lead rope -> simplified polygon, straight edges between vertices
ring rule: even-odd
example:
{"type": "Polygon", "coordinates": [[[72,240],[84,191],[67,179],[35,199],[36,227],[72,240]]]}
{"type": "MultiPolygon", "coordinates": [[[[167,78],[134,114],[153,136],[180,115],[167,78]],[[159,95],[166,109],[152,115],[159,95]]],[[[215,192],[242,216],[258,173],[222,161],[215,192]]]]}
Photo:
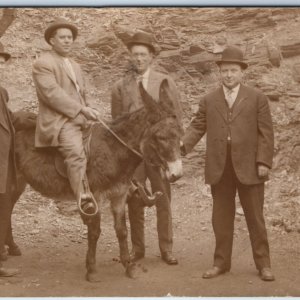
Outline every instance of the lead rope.
{"type": "Polygon", "coordinates": [[[131,151],[138,156],[143,160],[143,157],[141,153],[135,150],[125,143],[116,133],[111,130],[107,124],[98,117],[98,122],[102,124],[118,141],[131,151]]]}

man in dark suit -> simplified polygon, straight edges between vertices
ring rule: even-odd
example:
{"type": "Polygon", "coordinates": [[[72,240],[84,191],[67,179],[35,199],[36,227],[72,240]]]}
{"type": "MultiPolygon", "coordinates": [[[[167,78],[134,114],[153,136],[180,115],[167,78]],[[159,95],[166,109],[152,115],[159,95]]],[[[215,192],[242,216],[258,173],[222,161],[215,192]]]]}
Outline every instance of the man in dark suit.
{"type": "Polygon", "coordinates": [[[97,206],[91,194],[87,194],[86,187],[88,183],[85,175],[87,158],[84,151],[83,138],[83,133],[90,125],[89,121],[97,121],[98,113],[86,99],[85,81],[80,67],[74,60],[70,58],[70,54],[74,40],[77,38],[78,30],[76,26],[66,21],[65,19],[59,18],[49,25],[44,34],[46,42],[52,47],[51,51],[43,54],[33,65],[33,77],[39,102],[39,108],[35,139],[35,146],[40,148],[45,147],[57,147],[64,159],[70,184],[74,194],[78,202],[79,210],[84,214],[88,209],[94,214],[97,206]]]}
{"type": "MultiPolygon", "coordinates": [[[[127,46],[130,52],[133,65],[133,68],[128,71],[123,78],[116,83],[112,89],[111,104],[111,114],[114,119],[125,113],[132,112],[141,108],[143,104],[138,87],[138,82],[142,82],[144,87],[154,100],[158,101],[160,84],[164,79],[168,80],[170,96],[174,101],[173,103],[177,113],[177,116],[181,122],[181,111],[179,101],[179,94],[175,84],[171,77],[165,74],[153,70],[151,66],[155,52],[156,52],[150,35],[142,32],[137,32],[132,38],[127,46]]],[[[171,190],[170,185],[166,178],[161,175],[160,168],[142,163],[138,168],[134,176],[137,181],[144,183],[148,177],[151,184],[152,193],[159,191],[164,195],[156,202],[157,218],[157,227],[161,257],[167,264],[174,265],[179,263],[172,253],[173,241],[171,205],[171,190]]],[[[130,222],[133,251],[132,255],[134,260],[142,259],[145,254],[144,227],[144,208],[140,203],[139,197],[132,196],[128,201],[129,218],[130,222]]]]}
{"type": "MultiPolygon", "coordinates": [[[[7,277],[16,275],[19,271],[18,269],[4,268],[1,262],[2,261],[7,259],[7,254],[14,255],[21,255],[20,249],[13,241],[11,233],[11,216],[14,204],[13,201],[13,192],[16,188],[16,170],[15,165],[14,142],[14,133],[13,120],[6,103],[9,101],[7,90],[0,86],[0,142],[1,144],[0,151],[0,224],[0,277],[7,277]],[[9,248],[7,253],[5,246],[6,244],[9,248]]],[[[0,42],[0,66],[2,67],[10,57],[10,54],[4,52],[2,44],[0,42]]]]}
{"type": "Polygon", "coordinates": [[[235,47],[227,47],[222,54],[222,59],[218,63],[222,80],[222,86],[216,90],[206,95],[200,100],[199,107],[195,117],[186,131],[183,141],[182,150],[183,154],[190,152],[203,135],[207,133],[205,176],[206,183],[211,185],[211,189],[213,200],[213,208],[212,221],[216,242],[213,267],[203,274],[203,278],[212,278],[230,270],[231,264],[235,209],[235,197],[237,189],[245,216],[249,232],[255,265],[262,280],[270,281],[274,280],[270,265],[269,246],[263,213],[264,195],[264,183],[268,178],[268,174],[272,164],[274,141],[272,121],[267,97],[257,90],[242,84],[243,71],[248,67],[243,58],[243,54],[241,50],[235,47]]]}

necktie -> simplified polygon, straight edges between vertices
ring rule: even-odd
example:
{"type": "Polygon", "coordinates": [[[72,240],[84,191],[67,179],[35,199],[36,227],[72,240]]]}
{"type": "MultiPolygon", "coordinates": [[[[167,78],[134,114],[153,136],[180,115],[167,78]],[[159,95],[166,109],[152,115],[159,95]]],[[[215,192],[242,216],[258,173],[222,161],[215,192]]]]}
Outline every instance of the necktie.
{"type": "Polygon", "coordinates": [[[232,89],[228,89],[226,93],[226,98],[229,108],[232,108],[233,105],[235,100],[233,96],[234,91],[232,89]]]}
{"type": "Polygon", "coordinates": [[[68,72],[72,79],[75,84],[77,92],[79,93],[80,89],[76,79],[76,76],[73,68],[71,63],[70,62],[68,58],[65,58],[64,60],[65,66],[68,72]]]}
{"type": "Polygon", "coordinates": [[[143,75],[137,75],[136,80],[139,85],[140,81],[143,85],[143,78],[144,80],[143,75]]]}

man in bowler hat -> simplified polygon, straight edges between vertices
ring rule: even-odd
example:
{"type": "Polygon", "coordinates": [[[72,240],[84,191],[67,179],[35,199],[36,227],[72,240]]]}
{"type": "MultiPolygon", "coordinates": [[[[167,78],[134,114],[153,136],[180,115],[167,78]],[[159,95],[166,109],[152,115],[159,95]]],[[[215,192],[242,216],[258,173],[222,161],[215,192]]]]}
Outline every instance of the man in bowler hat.
{"type": "Polygon", "coordinates": [[[39,102],[39,108],[35,138],[35,146],[39,148],[48,147],[57,147],[64,159],[70,184],[78,204],[81,213],[86,213],[85,209],[89,210],[89,214],[94,214],[97,207],[92,196],[87,194],[87,186],[86,169],[87,159],[84,151],[83,138],[83,132],[88,129],[90,125],[90,121],[96,121],[98,117],[98,113],[96,109],[92,108],[86,97],[85,81],[80,67],[74,60],[69,57],[74,40],[78,37],[78,28],[61,17],[52,23],[45,31],[44,36],[47,43],[52,47],[51,51],[43,54],[33,65],[33,77],[39,102]]]}
{"type": "Polygon", "coordinates": [[[223,51],[221,60],[217,61],[219,67],[222,84],[218,89],[206,95],[200,100],[199,107],[195,117],[187,129],[183,141],[182,150],[183,154],[189,153],[206,132],[207,136],[205,178],[206,183],[211,185],[213,201],[212,223],[216,241],[214,256],[213,267],[203,274],[203,278],[213,278],[230,270],[231,262],[234,227],[235,207],[235,198],[237,190],[243,208],[249,232],[254,261],[261,279],[267,281],[273,281],[274,277],[270,267],[270,258],[266,227],[263,214],[264,196],[264,183],[268,178],[268,174],[272,164],[274,140],[272,121],[267,97],[260,91],[242,84],[243,71],[249,66],[244,62],[242,51],[238,48],[230,46],[223,51]]]}
{"type": "MultiPolygon", "coordinates": [[[[170,76],[156,71],[151,66],[156,52],[151,35],[144,32],[137,32],[127,44],[130,53],[133,68],[128,71],[123,78],[113,86],[111,98],[111,109],[112,119],[116,118],[124,113],[133,112],[143,107],[143,103],[138,88],[138,83],[141,82],[148,93],[157,101],[159,100],[159,90],[161,82],[167,78],[170,89],[170,98],[174,100],[173,104],[176,110],[179,121],[181,121],[181,111],[179,103],[179,93],[174,82],[170,76]]],[[[134,177],[138,182],[145,183],[147,176],[150,180],[152,192],[161,192],[164,194],[156,201],[157,219],[157,227],[160,251],[162,259],[169,265],[175,265],[179,263],[172,253],[173,241],[171,205],[171,190],[170,185],[166,178],[161,175],[159,167],[153,166],[142,162],[136,171],[134,177]]],[[[133,194],[128,200],[128,207],[131,232],[132,248],[133,246],[132,257],[134,261],[139,260],[145,256],[144,221],[144,208],[141,204],[141,200],[133,194]]]]}

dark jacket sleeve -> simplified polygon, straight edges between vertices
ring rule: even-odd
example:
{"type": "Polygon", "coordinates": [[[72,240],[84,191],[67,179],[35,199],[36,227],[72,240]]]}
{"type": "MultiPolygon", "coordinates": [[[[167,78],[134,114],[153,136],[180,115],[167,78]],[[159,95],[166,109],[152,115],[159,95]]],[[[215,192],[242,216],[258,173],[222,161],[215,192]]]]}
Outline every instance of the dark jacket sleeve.
{"type": "Polygon", "coordinates": [[[206,131],[206,101],[203,97],[200,101],[198,110],[195,116],[186,130],[185,134],[182,141],[183,141],[183,145],[186,153],[189,153],[199,141],[205,133],[206,131]]]}
{"type": "Polygon", "coordinates": [[[274,137],[272,121],[270,110],[268,102],[268,98],[263,94],[259,94],[258,103],[258,140],[257,155],[256,162],[268,166],[270,169],[272,166],[273,155],[274,149],[274,137]]]}

